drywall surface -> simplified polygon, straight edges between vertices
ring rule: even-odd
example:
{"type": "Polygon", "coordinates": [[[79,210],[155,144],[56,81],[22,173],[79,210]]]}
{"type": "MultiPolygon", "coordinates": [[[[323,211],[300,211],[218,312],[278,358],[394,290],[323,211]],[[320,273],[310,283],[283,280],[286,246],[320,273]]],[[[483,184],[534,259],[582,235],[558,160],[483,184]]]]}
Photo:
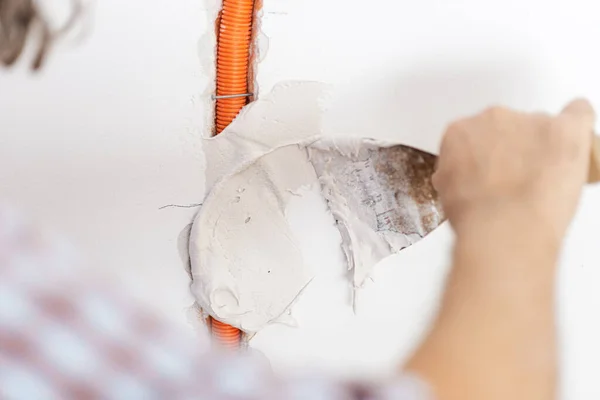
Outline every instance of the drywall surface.
{"type": "MultiPolygon", "coordinates": [[[[496,103],[527,110],[555,112],[573,96],[584,95],[600,108],[600,60],[593,52],[600,29],[593,17],[598,12],[590,1],[452,1],[357,1],[282,0],[265,2],[261,28],[270,45],[257,69],[259,94],[268,92],[275,84],[288,79],[321,81],[338,87],[327,130],[362,137],[376,131],[383,139],[409,130],[426,146],[450,121],[496,103]]],[[[258,333],[251,343],[266,352],[276,366],[314,366],[351,374],[390,372],[394,364],[405,358],[424,330],[433,311],[447,265],[453,237],[445,225],[424,240],[379,264],[375,269],[372,283],[359,296],[358,312],[353,315],[343,255],[336,247],[336,232],[317,194],[297,198],[286,214],[310,264],[323,273],[312,281],[292,311],[300,327],[272,326],[258,333]]],[[[562,399],[586,399],[600,397],[600,386],[594,376],[600,353],[600,324],[595,317],[600,304],[600,248],[596,245],[600,223],[600,187],[586,189],[582,203],[566,243],[558,275],[558,313],[561,342],[562,399]]]]}
{"type": "MultiPolygon", "coordinates": [[[[188,291],[189,278],[183,269],[177,249],[177,237],[182,228],[192,220],[196,208],[159,208],[164,205],[198,203],[203,197],[204,163],[200,149],[204,112],[200,97],[208,81],[200,67],[198,40],[206,30],[206,16],[200,1],[128,0],[104,0],[91,3],[81,34],[79,30],[53,49],[42,72],[34,77],[29,73],[27,56],[13,69],[0,72],[0,201],[11,204],[27,215],[69,237],[81,254],[82,266],[110,274],[160,313],[187,327],[186,310],[193,301],[188,291]]],[[[57,14],[52,23],[59,24],[71,1],[56,0],[42,3],[57,14]]]]}

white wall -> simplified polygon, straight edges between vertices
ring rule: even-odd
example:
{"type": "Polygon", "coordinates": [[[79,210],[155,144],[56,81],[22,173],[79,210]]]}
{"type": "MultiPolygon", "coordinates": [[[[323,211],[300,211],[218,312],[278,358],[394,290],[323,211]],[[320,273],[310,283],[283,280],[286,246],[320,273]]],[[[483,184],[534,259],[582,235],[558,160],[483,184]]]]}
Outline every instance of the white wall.
{"type": "Polygon", "coordinates": [[[200,3],[194,0],[173,2],[166,0],[101,0],[91,10],[91,34],[80,41],[73,38],[57,46],[40,76],[31,76],[25,59],[13,70],[0,72],[0,187],[2,199],[69,236],[95,269],[111,269],[128,285],[138,287],[141,296],[149,297],[164,314],[183,321],[182,308],[192,303],[187,288],[187,277],[181,265],[176,247],[177,233],[191,220],[194,210],[174,208],[158,211],[159,207],[170,203],[186,204],[200,202],[203,196],[203,162],[199,145],[204,115],[199,97],[206,83],[199,66],[197,43],[206,26],[206,19],[200,3]]]}
{"type": "MultiPolygon", "coordinates": [[[[183,310],[191,302],[176,248],[176,236],[193,214],[193,209],[157,209],[164,204],[198,202],[203,196],[203,162],[198,145],[205,119],[201,99],[208,80],[200,65],[197,42],[207,27],[202,1],[132,0],[104,0],[96,2],[92,35],[77,46],[60,45],[40,77],[31,77],[23,66],[0,74],[0,186],[3,198],[74,238],[95,268],[108,268],[166,315],[183,322],[183,310]]],[[[529,110],[555,111],[574,95],[586,95],[600,109],[600,58],[595,53],[600,32],[594,1],[520,0],[394,1],[388,0],[266,0],[262,24],[270,46],[258,68],[259,91],[265,93],[280,80],[297,79],[319,80],[340,85],[357,108],[366,97],[365,109],[379,120],[389,120],[423,135],[438,134],[449,120],[498,102],[529,110]],[[375,104],[372,93],[383,93],[375,104]]],[[[256,336],[255,346],[265,351],[276,366],[315,365],[343,373],[390,372],[393,360],[407,355],[430,315],[447,262],[451,238],[447,227],[377,268],[374,283],[364,292],[365,306],[355,317],[348,307],[347,288],[340,284],[343,263],[338,250],[319,245],[315,232],[331,238],[330,222],[316,218],[297,228],[314,234],[307,257],[327,270],[294,311],[302,325],[297,329],[275,326],[256,336]]],[[[567,244],[559,275],[559,308],[563,364],[563,399],[600,399],[600,386],[594,377],[600,355],[600,323],[596,318],[600,304],[600,248],[597,237],[600,226],[600,188],[588,189],[567,244]]],[[[306,204],[296,210],[301,215],[319,203],[306,204]]]]}
{"type": "MultiPolygon", "coordinates": [[[[527,110],[555,112],[572,97],[584,94],[600,109],[600,59],[595,51],[600,30],[595,17],[599,10],[593,1],[489,0],[357,1],[282,0],[266,2],[262,28],[269,40],[269,51],[258,69],[259,88],[265,92],[280,80],[293,79],[319,80],[341,86],[354,110],[365,110],[367,123],[359,125],[367,137],[371,128],[407,130],[423,135],[437,135],[450,120],[498,103],[527,110]]],[[[323,365],[333,369],[367,373],[379,367],[389,371],[393,357],[405,357],[423,329],[434,304],[440,277],[448,260],[449,235],[446,228],[384,263],[375,271],[379,277],[362,295],[367,298],[364,312],[352,317],[339,315],[339,287],[329,299],[321,292],[321,307],[311,296],[305,310],[302,298],[298,305],[302,329],[295,330],[275,326],[257,336],[257,344],[275,359],[281,353],[281,363],[290,362],[323,365]],[[337,312],[334,317],[327,316],[324,307],[337,312]]],[[[568,238],[559,272],[558,291],[559,320],[563,377],[562,398],[575,399],[600,398],[600,387],[595,378],[600,352],[600,321],[596,320],[600,303],[600,248],[597,244],[600,227],[600,187],[586,189],[579,213],[568,238]]],[[[356,132],[356,126],[347,126],[348,131],[356,132]]]]}

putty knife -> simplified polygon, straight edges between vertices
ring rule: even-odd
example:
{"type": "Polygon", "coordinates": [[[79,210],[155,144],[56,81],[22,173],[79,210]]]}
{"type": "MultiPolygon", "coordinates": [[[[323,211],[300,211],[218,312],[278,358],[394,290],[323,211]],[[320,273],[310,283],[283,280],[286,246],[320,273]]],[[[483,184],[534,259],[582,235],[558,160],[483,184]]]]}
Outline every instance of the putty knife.
{"type": "MultiPolygon", "coordinates": [[[[439,198],[431,182],[431,177],[435,169],[436,156],[407,146],[399,145],[382,147],[373,142],[366,140],[351,151],[310,149],[309,154],[323,188],[323,192],[338,223],[343,236],[355,250],[346,252],[351,264],[355,264],[359,242],[370,242],[373,253],[377,252],[377,241],[389,245],[389,251],[396,252],[415,243],[439,226],[445,219],[439,198]]],[[[594,135],[588,183],[600,182],[600,137],[594,135]]],[[[385,255],[385,249],[373,254],[366,255],[374,262],[385,255]]]]}

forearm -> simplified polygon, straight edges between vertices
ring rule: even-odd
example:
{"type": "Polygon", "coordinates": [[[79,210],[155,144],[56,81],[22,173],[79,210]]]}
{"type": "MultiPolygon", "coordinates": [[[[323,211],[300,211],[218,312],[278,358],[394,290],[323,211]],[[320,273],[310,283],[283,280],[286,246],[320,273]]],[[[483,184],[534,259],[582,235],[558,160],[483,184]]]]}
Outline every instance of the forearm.
{"type": "Polygon", "coordinates": [[[558,248],[557,241],[528,215],[499,213],[500,219],[490,215],[467,226],[458,233],[452,271],[439,315],[430,334],[406,367],[429,380],[441,400],[468,399],[511,399],[544,400],[553,398],[555,386],[556,368],[553,285],[558,248]]]}

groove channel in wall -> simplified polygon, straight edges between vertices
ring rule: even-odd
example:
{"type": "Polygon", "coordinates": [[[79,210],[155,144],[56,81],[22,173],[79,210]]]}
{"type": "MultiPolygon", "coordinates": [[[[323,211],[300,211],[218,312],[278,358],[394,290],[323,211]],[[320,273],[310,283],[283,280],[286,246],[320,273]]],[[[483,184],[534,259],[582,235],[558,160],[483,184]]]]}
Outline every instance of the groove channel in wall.
{"type": "MultiPolygon", "coordinates": [[[[255,79],[256,39],[259,28],[257,21],[259,12],[262,6],[262,0],[223,0],[222,8],[216,20],[217,53],[216,68],[216,90],[214,135],[219,134],[233,121],[244,106],[255,99],[255,79]]],[[[239,348],[242,342],[243,334],[241,330],[210,317],[208,322],[213,339],[223,347],[231,349],[239,348]]]]}

